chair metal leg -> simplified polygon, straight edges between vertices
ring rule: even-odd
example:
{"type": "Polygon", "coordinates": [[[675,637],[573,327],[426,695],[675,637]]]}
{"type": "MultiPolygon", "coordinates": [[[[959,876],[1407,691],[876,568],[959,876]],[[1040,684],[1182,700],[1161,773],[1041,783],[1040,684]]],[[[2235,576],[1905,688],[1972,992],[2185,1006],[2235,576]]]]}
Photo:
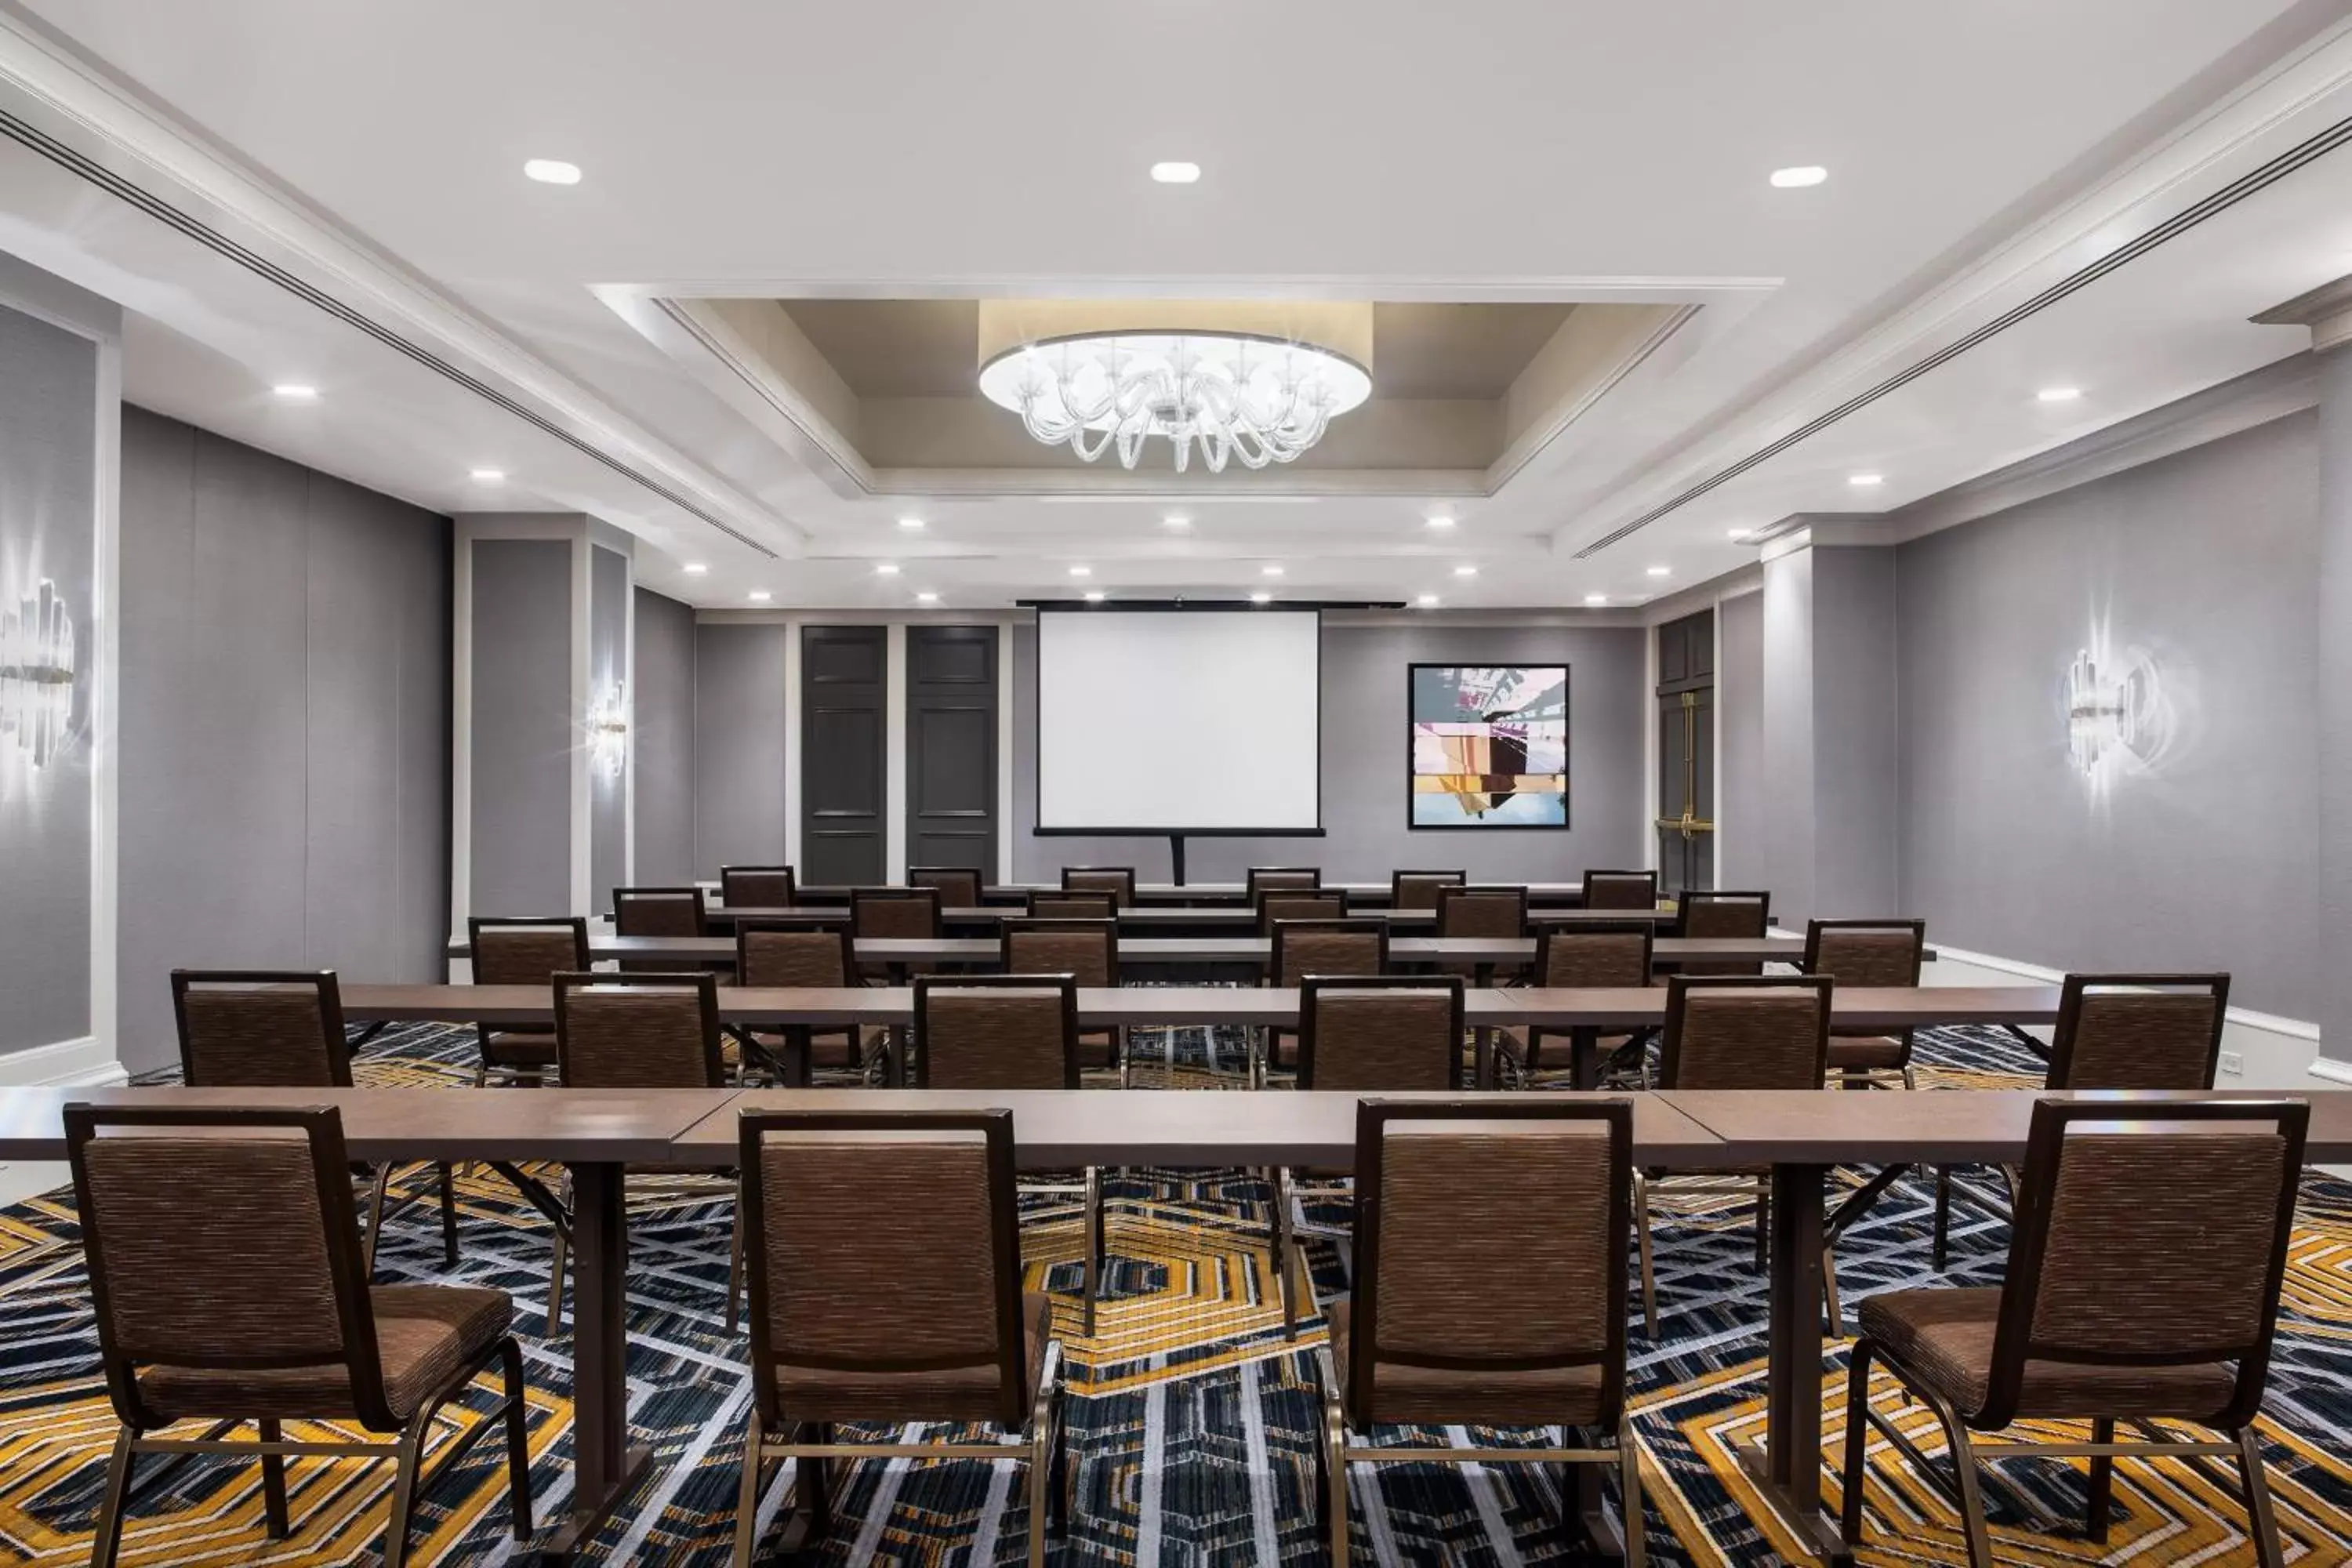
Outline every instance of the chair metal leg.
{"type": "Polygon", "coordinates": [[[1028,1468],[1029,1540],[1027,1561],[1031,1568],[1045,1568],[1051,1515],[1052,1467],[1051,1460],[1052,1436],[1050,1420],[1039,1424],[1040,1429],[1033,1436],[1028,1468]]]}
{"type": "Polygon", "coordinates": [[[1649,1207],[1649,1185],[1644,1174],[1637,1170],[1633,1174],[1634,1231],[1643,1297],[1645,1331],[1654,1341],[1658,1337],[1658,1314],[1654,1277],[1649,1207]]]}
{"type": "MultiPolygon", "coordinates": [[[[830,1460],[823,1457],[803,1456],[797,1460],[795,1486],[800,1507],[808,1519],[806,1540],[814,1544],[831,1528],[830,1460]]],[[[832,1443],[834,1431],[830,1424],[819,1424],[814,1427],[817,1443],[832,1443]]]]}
{"type": "Polygon", "coordinates": [[[507,1407],[504,1417],[507,1437],[511,1532],[516,1542],[528,1542],[533,1532],[533,1510],[530,1472],[526,1372],[519,1343],[509,1336],[501,1342],[500,1356],[506,1391],[507,1407]]]}
{"type": "Polygon", "coordinates": [[[1967,1537],[1970,1568],[1996,1568],[1983,1503],[1976,1456],[1965,1426],[1955,1410],[1939,1399],[1927,1400],[1945,1429],[1959,1496],[1959,1516],[1967,1537]]]}
{"type": "Polygon", "coordinates": [[[406,1559],[422,1446],[429,1421],[421,1412],[402,1434],[399,1439],[395,1478],[383,1556],[383,1568],[402,1568],[406,1559]]]}
{"type": "MultiPolygon", "coordinates": [[[[551,1336],[559,1331],[562,1321],[562,1310],[567,1259],[567,1241],[563,1227],[555,1228],[552,1241],[550,1289],[545,1318],[546,1332],[551,1336]]],[[[560,1184],[559,1205],[569,1213],[572,1206],[571,1176],[567,1168],[560,1184]]]]}
{"type": "Polygon", "coordinates": [[[2240,1466],[2248,1509],[2250,1530],[2261,1568],[2283,1568],[2283,1553],[2264,1471],[2259,1439],[2251,1425],[2235,1434],[2241,1454],[2240,1466]]]}
{"type": "Polygon", "coordinates": [[[1285,1339],[1296,1339],[1297,1331],[1297,1303],[1292,1289],[1290,1254],[1295,1245],[1292,1225],[1292,1193],[1290,1173],[1286,1168],[1278,1168],[1276,1173],[1276,1199],[1274,1267],[1284,1315],[1285,1339]]]}
{"type": "Polygon", "coordinates": [[[373,1180],[363,1237],[363,1268],[372,1279],[380,1238],[391,1168],[388,1163],[377,1168],[373,1180]]]}
{"type": "Polygon", "coordinates": [[[1332,1568],[1345,1568],[1349,1561],[1349,1535],[1348,1517],[1348,1480],[1345,1453],[1346,1428],[1336,1389],[1326,1391],[1323,1441],[1327,1457],[1327,1521],[1332,1568]]]}
{"type": "Polygon", "coordinates": [[[1097,1310],[1106,1245],[1106,1225],[1099,1168],[1088,1166],[1084,1173],[1084,1221],[1086,1253],[1083,1280],[1083,1333],[1090,1339],[1096,1334],[1097,1310]]]}
{"type": "Polygon", "coordinates": [[[134,1460],[132,1447],[134,1434],[127,1426],[120,1428],[110,1462],[104,1493],[94,1528],[91,1568],[115,1568],[122,1531],[134,1460]]]}
{"type": "Polygon", "coordinates": [[[445,1268],[454,1269],[458,1262],[458,1224],[454,1188],[455,1179],[452,1164],[443,1163],[437,1166],[445,1268]]]}
{"type": "Polygon", "coordinates": [[[762,1430],[761,1417],[755,1402],[746,1422],[732,1563],[734,1568],[752,1568],[756,1548],[756,1516],[761,1489],[762,1464],[761,1447],[762,1430]]]}
{"type": "Polygon", "coordinates": [[[1769,1272],[1770,1216],[1770,1179],[1769,1174],[1758,1177],[1756,1203],[1756,1222],[1754,1242],[1754,1270],[1759,1277],[1769,1272]]]}
{"type": "Polygon", "coordinates": [[[1825,1242],[1822,1253],[1823,1288],[1828,1332],[1833,1338],[1843,1338],[1844,1332],[1835,1268],[1833,1246],[1825,1242]]]}
{"type": "Polygon", "coordinates": [[[1860,1548],[1863,1526],[1869,1427],[1868,1414],[1870,1366],[1874,1348],[1869,1338],[1857,1340],[1850,1359],[1845,1431],[1845,1449],[1841,1485],[1841,1533],[1844,1544],[1852,1550],[1860,1548]]]}
{"type": "MultiPolygon", "coordinates": [[[[2095,1454],[2088,1460],[2086,1526],[2086,1534],[2091,1541],[2103,1544],[2108,1540],[2112,1506],[2114,1456],[2095,1454]]],[[[2092,1421],[2091,1436],[2094,1444],[2112,1444],[2115,1440],[2115,1422],[2113,1418],[2100,1417],[2092,1421]]]]}
{"type": "Polygon", "coordinates": [[[1937,1171],[1935,1208],[1932,1249],[1932,1266],[1939,1273],[1946,1270],[1948,1253],[1948,1234],[1951,1206],[1951,1192],[1952,1172],[1949,1166],[1939,1166],[1937,1171]]]}
{"type": "MultiPolygon", "coordinates": [[[[290,1534],[286,1480],[286,1458],[281,1454],[264,1454],[261,1461],[262,1467],[266,1531],[271,1540],[282,1540],[290,1534]]],[[[269,1444],[280,1441],[280,1423],[273,1418],[257,1421],[257,1434],[261,1443],[269,1444]]]]}
{"type": "Polygon", "coordinates": [[[1646,1524],[1640,1473],[1640,1448],[1628,1426],[1621,1425],[1615,1439],[1620,1451],[1621,1516],[1624,1543],[1624,1568],[1644,1568],[1646,1524]]]}
{"type": "Polygon", "coordinates": [[[730,1336],[737,1332],[740,1320],[740,1307],[743,1292],[744,1240],[743,1236],[743,1207],[739,1192],[730,1226],[730,1251],[727,1289],[728,1295],[726,1328],[730,1336]]]}

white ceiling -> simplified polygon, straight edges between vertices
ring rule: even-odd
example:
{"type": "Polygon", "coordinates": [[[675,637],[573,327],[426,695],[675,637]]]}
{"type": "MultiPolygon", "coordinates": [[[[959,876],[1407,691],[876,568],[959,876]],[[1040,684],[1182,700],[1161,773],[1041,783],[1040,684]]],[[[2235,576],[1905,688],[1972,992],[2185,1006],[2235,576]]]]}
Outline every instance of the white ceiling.
{"type": "Polygon", "coordinates": [[[1790,513],[1894,507],[2299,349],[2298,332],[2247,326],[2251,313],[2352,268],[2352,152],[2331,155],[1589,560],[1576,551],[2352,111],[2347,5],[2250,0],[1991,0],[1968,7],[1496,0],[1458,24],[1403,0],[1313,0],[1236,15],[1072,5],[748,7],[727,0],[433,0],[364,9],[299,0],[35,0],[28,17],[0,0],[0,105],[210,222],[776,552],[767,559],[623,474],[268,283],[14,142],[0,142],[0,245],[132,307],[125,378],[133,399],[440,510],[589,510],[649,539],[644,578],[696,603],[904,607],[919,586],[963,609],[1085,587],[1394,599],[1435,591],[1449,606],[1579,605],[1595,591],[1624,603],[1727,571],[1752,557],[1726,533],[1790,513]],[[657,297],[953,298],[985,294],[1696,301],[1691,323],[1488,493],[1301,488],[1279,498],[1173,480],[1161,494],[993,497],[844,492],[793,436],[723,395],[658,321],[657,297]],[[581,163],[579,187],[526,183],[525,157],[581,163]],[[1198,185],[1158,186],[1144,171],[1162,157],[1202,163],[1198,185]],[[1827,166],[1825,185],[1776,191],[1766,174],[1795,163],[1827,166]],[[278,405],[268,384],[317,383],[316,405],[278,405]],[[2085,396],[2046,406],[2034,391],[2062,383],[2085,396]],[[1423,520],[1442,508],[1461,522],[1441,538],[1423,520]]]}

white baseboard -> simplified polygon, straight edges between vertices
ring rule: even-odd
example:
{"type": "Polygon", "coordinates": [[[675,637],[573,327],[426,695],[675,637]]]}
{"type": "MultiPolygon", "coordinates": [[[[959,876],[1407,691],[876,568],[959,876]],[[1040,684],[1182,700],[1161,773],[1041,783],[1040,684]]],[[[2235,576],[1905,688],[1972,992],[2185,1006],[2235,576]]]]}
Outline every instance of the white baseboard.
{"type": "Polygon", "coordinates": [[[119,1060],[93,1035],[33,1047],[0,1056],[0,1087],[106,1087],[127,1082],[127,1073],[119,1060]]]}

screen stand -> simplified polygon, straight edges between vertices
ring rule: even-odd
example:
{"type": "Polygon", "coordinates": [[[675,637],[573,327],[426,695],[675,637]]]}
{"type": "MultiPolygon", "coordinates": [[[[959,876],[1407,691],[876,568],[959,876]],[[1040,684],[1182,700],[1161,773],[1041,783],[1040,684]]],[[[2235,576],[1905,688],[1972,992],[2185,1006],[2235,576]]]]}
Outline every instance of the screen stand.
{"type": "Polygon", "coordinates": [[[1185,850],[1185,837],[1179,834],[1170,834],[1169,838],[1171,852],[1171,877],[1174,886],[1182,887],[1186,882],[1185,850]]]}

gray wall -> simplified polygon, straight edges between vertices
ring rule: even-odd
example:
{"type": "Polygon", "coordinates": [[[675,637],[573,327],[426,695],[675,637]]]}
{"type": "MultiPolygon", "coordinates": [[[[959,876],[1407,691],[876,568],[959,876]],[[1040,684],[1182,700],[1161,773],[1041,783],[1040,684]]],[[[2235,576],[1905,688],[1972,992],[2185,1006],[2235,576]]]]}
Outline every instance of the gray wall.
{"type": "Polygon", "coordinates": [[[1717,882],[1730,889],[1769,887],[1763,789],[1763,598],[1761,593],[1749,593],[1722,601],[1718,607],[1716,697],[1719,717],[1719,752],[1717,769],[1717,882]]]}
{"type": "MultiPolygon", "coordinates": [[[[1644,857],[1643,713],[1644,630],[1638,627],[1584,628],[1453,625],[1435,619],[1414,626],[1325,626],[1322,637],[1321,777],[1324,838],[1197,838],[1188,843],[1188,877],[1196,881],[1237,880],[1255,864],[1318,864],[1334,879],[1380,879],[1398,867],[1463,868],[1475,879],[1529,881],[1575,879],[1586,867],[1641,866],[1644,857]],[[1570,826],[1568,831],[1407,828],[1407,667],[1413,662],[1569,664],[1570,826]]],[[[1015,879],[1052,879],[1064,864],[1134,864],[1148,880],[1164,879],[1169,869],[1165,840],[1037,837],[1035,762],[1036,638],[1034,626],[1011,631],[1013,719],[1013,850],[1015,879]]],[[[1170,759],[1161,765],[1247,766],[1247,759],[1170,759]]]]}
{"type": "MultiPolygon", "coordinates": [[[[2319,784],[2316,804],[2320,835],[2316,951],[2336,959],[2352,941],[2352,353],[2340,347],[2320,356],[2321,402],[2315,417],[2320,508],[2316,570],[2318,628],[2316,641],[2319,784]]],[[[2352,964],[2328,961],[2314,977],[2322,1053],[2342,1062],[2352,1062],[2352,964]]]]}
{"type": "Polygon", "coordinates": [[[484,539],[471,543],[470,910],[480,916],[548,915],[572,911],[572,752],[578,740],[573,722],[572,542],[564,540],[484,539]]]}
{"type": "MultiPolygon", "coordinates": [[[[100,347],[94,341],[16,310],[0,307],[0,614],[42,620],[43,585],[49,584],[49,626],[55,633],[60,608],[71,622],[72,679],[64,713],[57,713],[54,682],[0,679],[7,725],[0,736],[0,864],[6,867],[0,921],[0,1053],[86,1037],[91,1033],[92,695],[98,683],[99,622],[94,608],[100,347]]],[[[49,671],[65,669],[61,643],[43,657],[49,671]]]]}
{"type": "Polygon", "coordinates": [[[447,910],[450,652],[450,528],[446,520],[161,416],[126,407],[123,426],[119,1020],[121,1060],[133,1072],[176,1059],[166,974],[173,966],[334,967],[351,981],[424,981],[440,978],[447,910]]]}
{"type": "MultiPolygon", "coordinates": [[[[627,556],[608,548],[591,544],[589,616],[590,708],[616,688],[626,691],[630,679],[629,641],[632,602],[631,564],[627,556]]],[[[627,883],[628,772],[625,764],[610,768],[592,757],[590,774],[590,884],[593,907],[602,911],[613,888],[627,883]]]]}
{"type": "Polygon", "coordinates": [[[694,626],[696,679],[694,868],[699,877],[715,879],[722,866],[731,864],[780,864],[785,861],[787,812],[786,743],[787,705],[786,664],[790,628],[780,623],[701,623],[694,626]]]}
{"type": "Polygon", "coordinates": [[[635,590],[634,714],[633,718],[635,877],[645,886],[676,885],[692,879],[695,870],[695,621],[692,607],[641,587],[635,590]]]}
{"type": "Polygon", "coordinates": [[[1814,914],[1828,917],[1881,915],[1894,910],[1898,899],[1897,800],[1886,783],[1897,773],[1897,661],[1895,555],[1885,548],[1813,548],[1813,706],[1814,914]]]}
{"type": "Polygon", "coordinates": [[[2318,425],[2306,412],[1902,546],[1896,555],[1899,598],[1901,904],[1951,945],[2066,968],[2226,968],[2236,976],[2232,1003],[2295,1018],[2315,1018],[2321,991],[2312,923],[2319,895],[2312,829],[2317,807],[2318,425]],[[2179,715],[2174,744],[2151,772],[2121,779],[2104,802],[2092,799],[2068,761],[2063,695],[2067,667],[2102,618],[2116,644],[2147,647],[2179,715]]]}
{"type": "Polygon", "coordinates": [[[1815,890],[1812,598],[1814,552],[1801,550],[1764,562],[1761,616],[1762,804],[1765,833],[1759,885],[1771,891],[1775,907],[1788,921],[1806,918],[1814,906],[1815,890]]]}

